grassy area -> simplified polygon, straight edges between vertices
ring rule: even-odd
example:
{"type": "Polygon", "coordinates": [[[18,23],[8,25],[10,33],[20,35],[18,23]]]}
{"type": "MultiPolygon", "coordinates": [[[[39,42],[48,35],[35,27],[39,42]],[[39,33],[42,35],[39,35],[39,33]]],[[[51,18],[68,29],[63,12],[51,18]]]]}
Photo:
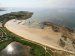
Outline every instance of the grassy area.
{"type": "Polygon", "coordinates": [[[0,51],[5,48],[8,44],[14,41],[19,42],[24,45],[30,46],[31,48],[31,52],[30,50],[31,56],[51,56],[51,54],[50,53],[45,51],[45,49],[41,46],[30,42],[26,40],[21,38],[21,37],[14,34],[9,31],[5,28],[1,28],[0,32],[3,32],[4,34],[5,39],[8,39],[1,42],[0,43],[0,51]]]}

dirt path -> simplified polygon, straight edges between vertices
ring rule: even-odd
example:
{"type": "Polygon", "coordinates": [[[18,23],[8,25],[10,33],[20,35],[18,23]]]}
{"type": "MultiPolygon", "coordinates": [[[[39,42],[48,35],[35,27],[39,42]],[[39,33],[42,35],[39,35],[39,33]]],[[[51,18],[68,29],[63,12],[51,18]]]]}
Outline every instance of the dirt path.
{"type": "Polygon", "coordinates": [[[51,30],[40,29],[36,28],[30,28],[27,26],[20,24],[19,25],[16,21],[15,23],[14,20],[9,20],[11,21],[8,21],[5,25],[6,28],[10,31],[26,39],[30,40],[34,42],[39,43],[43,45],[45,45],[52,48],[59,50],[67,51],[68,52],[73,53],[73,52],[65,50],[58,45],[58,40],[59,40],[61,36],[60,37],[61,34],[60,33],[56,33],[51,30]]]}

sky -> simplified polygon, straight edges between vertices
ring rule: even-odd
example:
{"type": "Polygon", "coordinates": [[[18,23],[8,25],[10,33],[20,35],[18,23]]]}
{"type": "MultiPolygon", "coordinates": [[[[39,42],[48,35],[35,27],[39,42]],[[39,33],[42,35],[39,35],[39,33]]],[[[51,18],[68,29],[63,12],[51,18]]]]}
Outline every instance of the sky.
{"type": "Polygon", "coordinates": [[[51,7],[73,7],[74,9],[75,5],[75,0],[0,0],[0,7],[33,7],[34,8],[39,7],[43,8],[44,7],[50,8],[51,7]]]}

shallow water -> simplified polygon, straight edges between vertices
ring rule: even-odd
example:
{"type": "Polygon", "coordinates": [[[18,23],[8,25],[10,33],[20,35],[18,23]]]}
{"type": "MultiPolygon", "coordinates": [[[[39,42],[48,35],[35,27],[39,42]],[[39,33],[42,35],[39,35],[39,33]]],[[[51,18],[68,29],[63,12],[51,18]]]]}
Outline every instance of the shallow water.
{"type": "Polygon", "coordinates": [[[30,11],[34,13],[32,17],[29,19],[27,20],[34,21],[38,21],[36,22],[40,21],[38,22],[47,21],[53,22],[57,24],[66,26],[71,27],[74,29],[75,29],[75,8],[6,8],[5,7],[6,11],[2,11],[1,10],[0,15],[12,12],[19,11],[30,11]]]}

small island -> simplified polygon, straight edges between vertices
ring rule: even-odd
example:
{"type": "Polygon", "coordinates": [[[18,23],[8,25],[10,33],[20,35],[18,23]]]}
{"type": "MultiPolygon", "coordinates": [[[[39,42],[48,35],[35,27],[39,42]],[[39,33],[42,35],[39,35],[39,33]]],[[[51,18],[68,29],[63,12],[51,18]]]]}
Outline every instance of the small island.
{"type": "Polygon", "coordinates": [[[33,14],[32,12],[24,11],[21,11],[17,12],[13,12],[1,15],[0,16],[0,21],[3,25],[8,21],[12,19],[19,20],[25,20],[31,17],[33,14]]]}

